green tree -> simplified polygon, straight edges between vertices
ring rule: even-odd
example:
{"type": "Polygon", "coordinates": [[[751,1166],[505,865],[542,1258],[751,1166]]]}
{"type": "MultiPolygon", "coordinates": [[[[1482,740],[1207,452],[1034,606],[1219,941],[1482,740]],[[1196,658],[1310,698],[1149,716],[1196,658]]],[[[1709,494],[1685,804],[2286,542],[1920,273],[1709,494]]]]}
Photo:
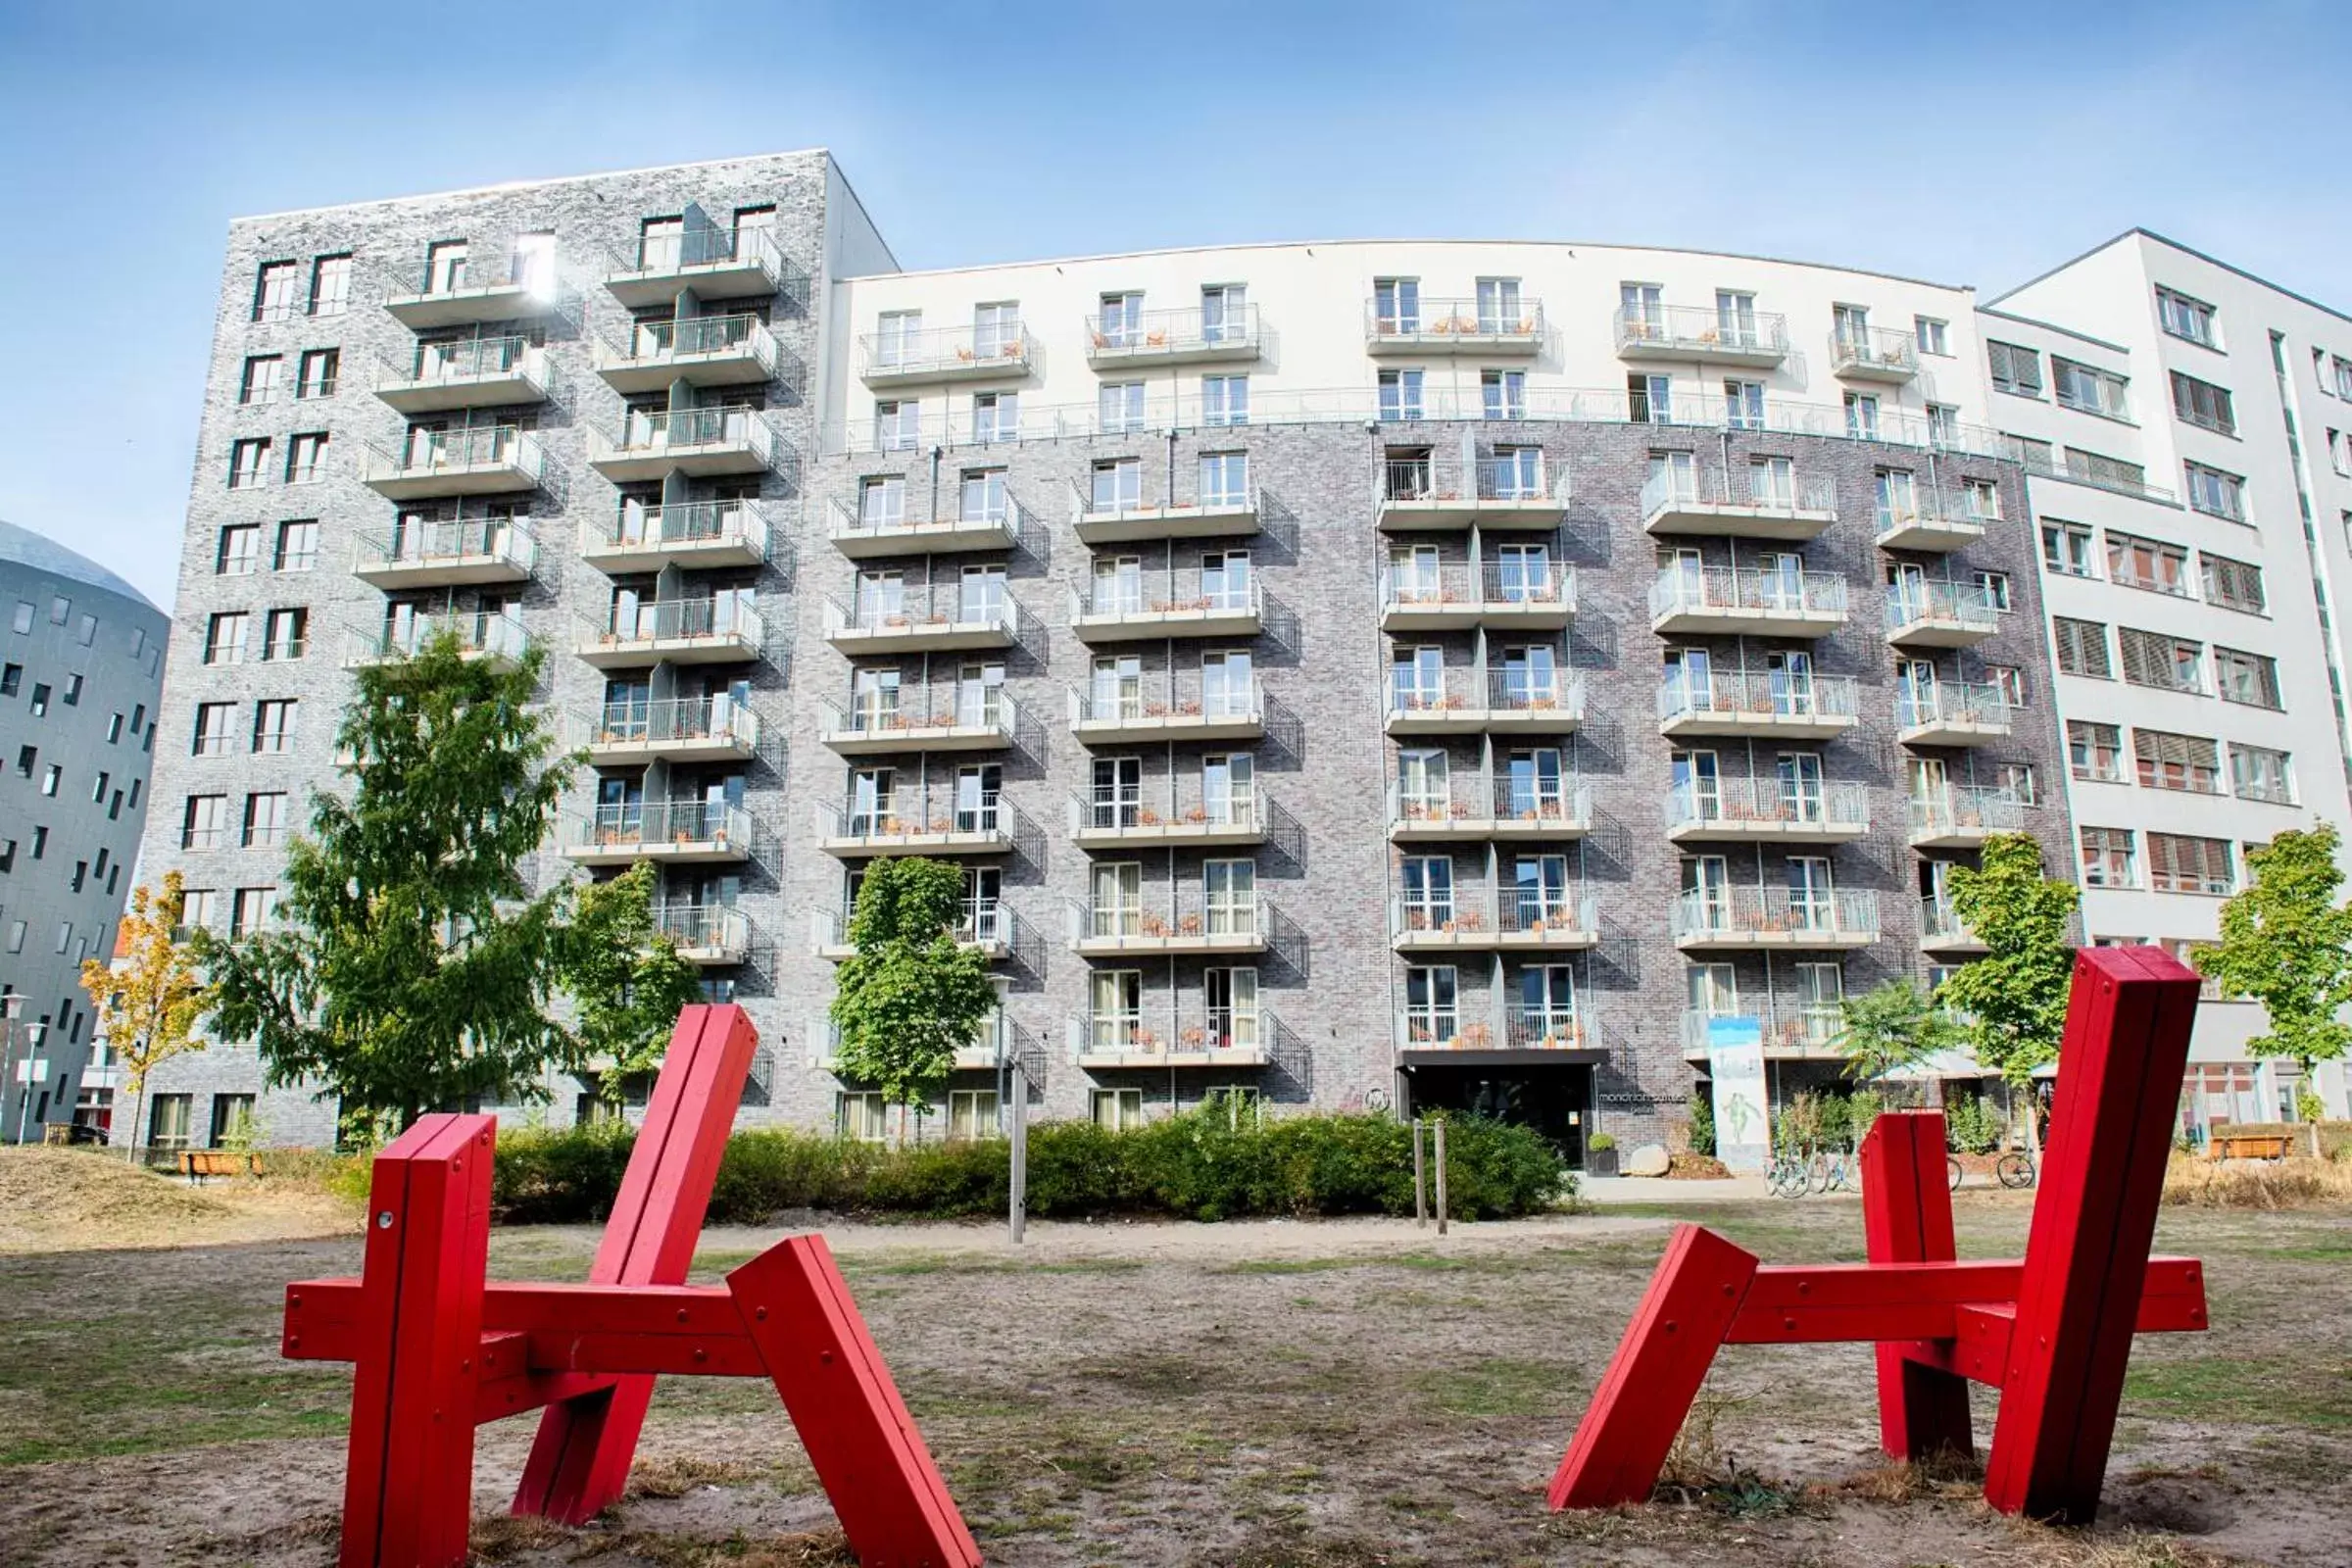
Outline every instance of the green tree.
{"type": "MultiPolygon", "coordinates": [[[[1954,912],[1987,950],[1986,956],[1961,967],[1936,990],[1936,1001],[1966,1015],[1963,1033],[1982,1066],[2000,1075],[2013,1091],[2031,1090],[2034,1070],[2057,1058],[2067,1009],[2075,958],[2068,926],[2081,898],[2076,886],[2044,876],[2039,842],[2023,833],[1990,835],[1983,849],[1980,867],[1955,866],[1949,877],[1949,893],[1954,912]]],[[[2029,1145],[2038,1151],[2038,1119],[2029,1110],[2025,1122],[2029,1145]]]]}
{"type": "Polygon", "coordinates": [[[308,832],[290,846],[275,921],[231,943],[200,933],[197,953],[218,992],[213,1021],[221,1038],[255,1040],[271,1086],[320,1079],[351,1120],[388,1118],[405,1127],[424,1110],[471,1097],[530,1096],[544,1068],[577,1060],[576,1041],[550,1013],[569,887],[531,896],[520,863],[543,843],[570,773],[532,707],[543,656],[536,649],[514,662],[466,659],[454,636],[442,635],[409,659],[363,669],[336,735],[351,797],[314,793],[308,832]]]}
{"type": "Polygon", "coordinates": [[[127,1148],[136,1158],[145,1086],[151,1072],[165,1059],[205,1047],[193,1032],[211,1000],[199,973],[192,946],[178,931],[184,894],[181,872],[168,872],[159,895],[143,885],[135,887],[122,921],[114,958],[90,957],[81,964],[80,983],[91,999],[102,1033],[121,1067],[131,1110],[127,1148]]]}
{"type": "Polygon", "coordinates": [[[2263,1004],[2270,1028],[2247,1042],[2254,1054],[2291,1058],[2300,1068],[2305,1089],[2297,1106],[2310,1121],[2324,1111],[2310,1088],[2315,1063],[2342,1058],[2352,1035],[2341,1014],[2352,1000],[2352,909],[2335,900],[2344,878],[2336,859],[2340,837],[2335,826],[2322,822],[2309,830],[2290,830],[2278,834],[2267,848],[2247,851],[2248,884],[2221,906],[2219,944],[2193,952],[2194,966],[2229,995],[2246,997],[2263,1004]]]}
{"type": "Polygon", "coordinates": [[[599,1095],[608,1104],[620,1104],[627,1085],[651,1074],[660,1066],[681,1008],[700,999],[700,974],[657,926],[653,910],[654,867],[642,861],[617,878],[578,889],[572,917],[563,932],[559,969],[562,985],[575,1003],[574,1032],[580,1062],[599,1069],[599,1095]]]}
{"type": "Polygon", "coordinates": [[[1860,995],[1845,997],[1839,1004],[1840,1029],[1835,1043],[1846,1058],[1846,1076],[1858,1081],[1876,1079],[1918,1064],[1966,1043],[1960,1026],[1921,984],[1907,977],[1897,977],[1860,995]]]}
{"type": "Polygon", "coordinates": [[[838,965],[831,1015],[840,1036],[835,1068],[843,1077],[871,1084],[890,1102],[923,1111],[948,1081],[956,1052],[973,1039],[998,1004],[985,956],[956,940],[963,906],[963,873],[954,864],[917,858],[873,861],[862,879],[849,933],[857,952],[838,965]]]}

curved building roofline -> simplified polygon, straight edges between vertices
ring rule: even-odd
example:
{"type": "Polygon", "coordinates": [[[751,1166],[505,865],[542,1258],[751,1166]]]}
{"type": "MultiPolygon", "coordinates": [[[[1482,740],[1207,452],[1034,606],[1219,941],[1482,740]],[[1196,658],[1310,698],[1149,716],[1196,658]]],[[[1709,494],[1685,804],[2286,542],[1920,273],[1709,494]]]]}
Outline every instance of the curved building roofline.
{"type": "Polygon", "coordinates": [[[122,596],[161,615],[165,613],[132,584],[102,565],[41,534],[0,518],[0,564],[13,564],[122,596]]]}

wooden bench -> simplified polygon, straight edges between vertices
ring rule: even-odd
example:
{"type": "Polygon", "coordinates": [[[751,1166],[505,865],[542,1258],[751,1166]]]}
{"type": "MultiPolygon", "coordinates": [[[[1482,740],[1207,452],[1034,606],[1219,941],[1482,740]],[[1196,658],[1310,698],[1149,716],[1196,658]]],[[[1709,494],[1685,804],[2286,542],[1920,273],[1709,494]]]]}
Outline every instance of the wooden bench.
{"type": "Polygon", "coordinates": [[[177,1152],[178,1171],[194,1185],[214,1176],[250,1175],[257,1178],[263,1174],[261,1156],[257,1152],[240,1152],[222,1150],[186,1150],[177,1152]]]}
{"type": "Polygon", "coordinates": [[[2289,1152],[2292,1140],[2288,1134],[2232,1134],[2216,1132],[2209,1141],[2208,1157],[2216,1160],[2237,1158],[2282,1160],[2289,1152]]]}

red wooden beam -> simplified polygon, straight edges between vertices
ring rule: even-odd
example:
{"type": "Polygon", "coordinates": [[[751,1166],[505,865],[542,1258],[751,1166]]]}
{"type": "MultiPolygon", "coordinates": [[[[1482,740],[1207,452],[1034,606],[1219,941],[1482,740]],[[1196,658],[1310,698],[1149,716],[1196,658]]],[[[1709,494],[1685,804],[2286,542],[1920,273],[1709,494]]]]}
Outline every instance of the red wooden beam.
{"type": "MultiPolygon", "coordinates": [[[[1890,1111],[1877,1117],[1860,1151],[1867,1257],[1874,1263],[1952,1260],[1956,1251],[1947,1171],[1943,1115],[1938,1111],[1890,1111]]],[[[1918,1463],[1942,1453],[1968,1457],[1974,1452],[1968,1391],[1964,1377],[1912,1355],[1902,1343],[1880,1343],[1876,1348],[1882,1448],[1891,1457],[1918,1463]]]]}
{"type": "Polygon", "coordinates": [[[2064,1522],[2088,1523],[2096,1513],[2142,1290],[2199,988],[2196,973],[2157,948],[2083,949],[2078,956],[2052,1117],[2053,1133],[2042,1163],[1986,1476],[1985,1497],[1998,1510],[2064,1522]]]}
{"type": "MultiPolygon", "coordinates": [[[[682,1010],[590,1273],[591,1283],[631,1286],[679,1284],[686,1276],[757,1042],[756,1033],[740,1007],[696,1004],[682,1010]]],[[[652,1376],[631,1372],[551,1405],[536,1436],[514,1503],[514,1511],[581,1524],[620,1497],[653,1390],[652,1376]]]]}

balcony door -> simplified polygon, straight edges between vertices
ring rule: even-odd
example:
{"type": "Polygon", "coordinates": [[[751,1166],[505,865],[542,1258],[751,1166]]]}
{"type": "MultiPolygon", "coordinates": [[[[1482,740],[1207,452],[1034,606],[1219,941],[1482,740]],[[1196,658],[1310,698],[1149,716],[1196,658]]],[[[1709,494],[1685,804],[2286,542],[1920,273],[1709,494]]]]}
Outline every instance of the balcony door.
{"type": "Polygon", "coordinates": [[[1550,587],[1551,574],[1547,546],[1537,544],[1506,544],[1497,548],[1495,557],[1494,594],[1500,603],[1544,603],[1553,598],[1550,587]]]}
{"type": "Polygon", "coordinates": [[[1944,759],[1933,757],[1914,757],[1907,760],[1906,766],[1910,800],[1920,806],[1938,806],[1945,798],[1948,787],[1948,774],[1944,759]]]}
{"type": "Polygon", "coordinates": [[[983,944],[994,944],[1004,936],[1002,902],[1002,867],[966,867],[959,930],[966,939],[983,944]]]}
{"type": "Polygon", "coordinates": [[[1442,749],[1401,750],[1398,755],[1398,807],[1401,817],[1406,820],[1444,820],[1450,814],[1449,756],[1442,749]]]}
{"type": "Polygon", "coordinates": [[[1141,657],[1135,655],[1100,656],[1094,663],[1091,702],[1091,716],[1098,720],[1140,717],[1143,710],[1141,657]]]}
{"type": "Polygon", "coordinates": [[[1375,315],[1377,331],[1383,335],[1419,333],[1421,318],[1418,280],[1412,277],[1375,280],[1375,315]]]}
{"type": "Polygon", "coordinates": [[[1642,283],[1622,283],[1621,288],[1621,318],[1630,336],[1654,338],[1664,335],[1664,311],[1661,286],[1642,283]]]}
{"type": "Polygon", "coordinates": [[[1722,345],[1731,348],[1750,348],[1758,343],[1757,321],[1753,294],[1719,289],[1716,294],[1717,336],[1722,345]]]}
{"type": "Polygon", "coordinates": [[[1797,930],[1822,932],[1834,930],[1837,924],[1831,861],[1827,857],[1791,856],[1787,862],[1786,875],[1792,926],[1797,930]]]}
{"type": "Polygon", "coordinates": [[[1694,455],[1688,451],[1652,452],[1648,460],[1647,484],[1655,489],[1655,500],[1689,504],[1697,500],[1696,470],[1694,455]]]}
{"type": "Polygon", "coordinates": [[[1811,654],[1805,651],[1789,650],[1767,654],[1767,675],[1775,713],[1787,716],[1807,716],[1817,712],[1817,697],[1811,654]]]}
{"type": "Polygon", "coordinates": [[[1248,311],[1246,286],[1238,284],[1205,286],[1201,293],[1201,334],[1203,342],[1212,344],[1246,339],[1248,335],[1248,311]]]}
{"type": "Polygon", "coordinates": [[[1532,965],[1519,973],[1518,1014],[1513,1032],[1525,1045],[1577,1045],[1576,999],[1572,969],[1566,965],[1532,965]]]}
{"type": "Polygon", "coordinates": [[[1258,1046],[1260,1035],[1257,972],[1253,966],[1210,967],[1203,972],[1205,1043],[1210,1049],[1251,1050],[1258,1046]]]}
{"type": "Polygon", "coordinates": [[[1506,650],[1503,666],[1503,705],[1516,710],[1556,703],[1557,686],[1556,656],[1553,646],[1540,644],[1506,650]]]}
{"type": "Polygon", "coordinates": [[[1938,675],[1933,660],[1898,660],[1897,664],[1897,689],[1901,723],[1911,725],[1929,721],[1936,717],[1940,710],[1938,675]]]}
{"type": "Polygon", "coordinates": [[[901,710],[902,671],[898,667],[858,669],[854,676],[852,728],[860,732],[882,731],[896,727],[901,710]]]}
{"type": "Polygon", "coordinates": [[[1005,573],[1002,566],[965,566],[960,574],[957,621],[968,623],[995,623],[1003,617],[1005,599],[1005,573]]]}
{"type": "Polygon", "coordinates": [[[1834,307],[1835,333],[1838,346],[1858,353],[1867,349],[1869,337],[1868,309],[1849,305],[1838,305],[1834,307]]]}
{"type": "Polygon", "coordinates": [[[895,367],[912,363],[917,357],[922,318],[919,312],[883,312],[878,318],[874,358],[875,365],[883,367],[895,367]]]}
{"type": "Polygon", "coordinates": [[[1144,296],[1139,292],[1102,295],[1099,327],[1100,347],[1130,348],[1140,343],[1142,315],[1144,296]]]}
{"type": "Polygon", "coordinates": [[[1204,930],[1208,936],[1251,936],[1256,932],[1253,859],[1214,859],[1204,862],[1202,872],[1204,930]]]}
{"type": "Polygon", "coordinates": [[[1670,758],[1670,790],[1674,798],[1684,803],[1691,820],[1705,822],[1718,820],[1722,813],[1721,788],[1718,754],[1710,751],[1678,752],[1670,758]]]}
{"type": "Polygon", "coordinates": [[[1692,919],[1699,928],[1712,931],[1724,930],[1730,926],[1731,903],[1728,862],[1722,856],[1692,856],[1684,858],[1681,863],[1682,891],[1692,919]]]}
{"type": "Polygon", "coordinates": [[[1758,560],[1759,596],[1763,606],[1770,610],[1792,611],[1802,608],[1804,575],[1801,555],[1791,551],[1760,553],[1758,560]]]}
{"type": "Polygon", "coordinates": [[[1514,930],[1529,931],[1541,923],[1555,923],[1571,918],[1568,858],[1559,853],[1515,856],[1512,867],[1512,892],[1517,917],[1514,930]]]}
{"type": "Polygon", "coordinates": [[[1781,753],[1776,761],[1781,808],[1785,819],[1804,823],[1820,823],[1825,816],[1825,799],[1821,758],[1817,753],[1781,753]]]}
{"type": "Polygon", "coordinates": [[[648,733],[651,707],[650,684],[643,680],[608,680],[600,728],[606,739],[620,741],[642,740],[648,733]]]}
{"type": "Polygon", "coordinates": [[[1406,930],[1445,931],[1455,919],[1453,865],[1451,856],[1412,856],[1403,858],[1400,866],[1400,898],[1406,930]]]}
{"type": "Polygon", "coordinates": [[[1670,710],[1707,711],[1713,708],[1711,659],[1708,649],[1697,647],[1671,649],[1665,657],[1665,684],[1669,693],[1670,710]]]}
{"type": "Polygon", "coordinates": [[[1511,817],[1523,819],[1564,816],[1564,773],[1561,751],[1551,748],[1541,748],[1510,754],[1505,764],[1505,808],[1511,817]]]}
{"type": "Polygon", "coordinates": [[[1143,925],[1140,864],[1133,862],[1099,862],[1092,869],[1093,897],[1092,935],[1101,938],[1125,938],[1140,935],[1143,925]]]}
{"type": "Polygon", "coordinates": [[[1455,967],[1448,965],[1412,965],[1406,971],[1406,1031],[1409,1044],[1450,1046],[1459,1033],[1458,981],[1455,967]]]}
{"type": "Polygon", "coordinates": [[[1247,550],[1205,553],[1200,559],[1200,596],[1212,611],[1239,612],[1248,610],[1251,595],[1250,557],[1247,550]]]}
{"type": "Polygon", "coordinates": [[[1759,508],[1783,511],[1793,510],[1796,501],[1792,460],[1785,458],[1760,458],[1751,460],[1748,468],[1750,501],[1759,508]]]}
{"type": "Polygon", "coordinates": [[[960,833],[993,832],[998,829],[1002,780],[1002,764],[990,763],[959,767],[956,779],[956,831],[960,833]]]}
{"type": "Polygon", "coordinates": [[[1516,278],[1481,278],[1476,281],[1476,305],[1479,333],[1490,336],[1517,333],[1523,320],[1520,280],[1516,278]]]}
{"type": "Polygon", "coordinates": [[[873,837],[896,829],[895,785],[896,768],[859,768],[853,773],[850,800],[851,835],[855,837],[873,837]]]}
{"type": "Polygon", "coordinates": [[[904,571],[895,569],[869,570],[860,573],[858,582],[856,612],[857,623],[868,629],[903,623],[906,612],[906,583],[904,571]]]}
{"type": "Polygon", "coordinates": [[[990,728],[998,726],[1003,720],[1005,666],[1000,662],[966,663],[960,667],[957,678],[956,721],[958,726],[969,728],[990,728]]]}
{"type": "Polygon", "coordinates": [[[1800,962],[1793,965],[1797,1014],[1795,1029],[1799,1042],[1809,1048],[1827,1048],[1836,1041],[1843,1029],[1841,1003],[1843,998],[1841,965],[1836,962],[1800,962]]]}
{"type": "Polygon", "coordinates": [[[1408,605],[1437,603],[1441,597],[1441,552],[1436,545],[1393,546],[1390,552],[1391,598],[1396,603],[1408,605]]]}
{"type": "Polygon", "coordinates": [[[1096,1050],[1110,1053],[1126,1052],[1141,1044],[1141,973],[1135,970],[1095,970],[1091,978],[1090,989],[1092,1044],[1096,1050]]]}
{"type": "Polygon", "coordinates": [[[1441,706],[1444,694],[1444,671],[1443,649],[1433,645],[1399,648],[1394,657],[1393,677],[1396,709],[1400,711],[1432,709],[1441,706]]]}
{"type": "Polygon", "coordinates": [[[1093,760],[1090,802],[1090,826],[1102,829],[1134,827],[1139,822],[1141,806],[1141,760],[1136,758],[1099,758],[1093,760]]]}
{"type": "Polygon", "coordinates": [[[1243,649],[1203,655],[1201,710],[1204,717],[1213,719],[1244,717],[1256,710],[1250,654],[1243,649]]]}
{"type": "Polygon", "coordinates": [[[1091,613],[1098,615],[1130,615],[1140,613],[1144,607],[1143,567],[1141,558],[1136,556],[1099,557],[1093,564],[1091,613]]]}
{"type": "Polygon", "coordinates": [[[1205,821],[1212,826],[1247,826],[1254,823],[1254,758],[1247,753],[1207,756],[1202,759],[1202,806],[1205,821]]]}
{"type": "Polygon", "coordinates": [[[1010,303],[988,303],[974,308],[973,352],[976,359],[991,360],[1017,352],[1020,346],[1020,330],[1017,305],[1010,303]]]}
{"type": "Polygon", "coordinates": [[[1686,970],[1687,1005],[1690,1012],[1702,1018],[1740,1016],[1740,1005],[1735,966],[1728,962],[1690,964],[1686,970]]]}

